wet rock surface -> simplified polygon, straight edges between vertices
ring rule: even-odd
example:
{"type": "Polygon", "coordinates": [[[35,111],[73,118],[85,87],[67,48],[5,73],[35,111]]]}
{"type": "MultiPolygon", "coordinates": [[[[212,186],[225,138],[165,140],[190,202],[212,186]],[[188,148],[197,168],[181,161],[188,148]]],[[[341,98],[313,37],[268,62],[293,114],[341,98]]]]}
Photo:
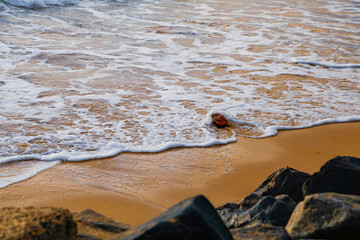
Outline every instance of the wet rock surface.
{"type": "Polygon", "coordinates": [[[212,121],[215,126],[219,128],[223,128],[227,126],[228,126],[228,121],[224,115],[220,114],[215,113],[217,114],[211,114],[212,121]]]}

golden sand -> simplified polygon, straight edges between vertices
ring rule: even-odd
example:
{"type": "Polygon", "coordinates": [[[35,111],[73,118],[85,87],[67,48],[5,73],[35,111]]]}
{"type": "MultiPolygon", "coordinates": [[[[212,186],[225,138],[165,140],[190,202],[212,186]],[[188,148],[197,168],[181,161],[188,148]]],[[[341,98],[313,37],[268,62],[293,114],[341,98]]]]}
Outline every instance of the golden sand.
{"type": "Polygon", "coordinates": [[[278,168],[287,166],[310,173],[316,172],[325,162],[338,155],[346,155],[360,157],[360,122],[330,124],[299,130],[286,130],[273,137],[261,139],[245,138],[239,137],[237,142],[231,144],[206,148],[179,148],[155,154],[143,154],[125,153],[111,158],[80,162],[64,162],[25,181],[10,186],[0,190],[0,207],[9,206],[59,206],[75,211],[81,211],[90,208],[100,213],[124,223],[135,225],[145,222],[183,199],[199,194],[204,194],[215,206],[229,202],[237,202],[250,193],[271,173],[278,168]]]}

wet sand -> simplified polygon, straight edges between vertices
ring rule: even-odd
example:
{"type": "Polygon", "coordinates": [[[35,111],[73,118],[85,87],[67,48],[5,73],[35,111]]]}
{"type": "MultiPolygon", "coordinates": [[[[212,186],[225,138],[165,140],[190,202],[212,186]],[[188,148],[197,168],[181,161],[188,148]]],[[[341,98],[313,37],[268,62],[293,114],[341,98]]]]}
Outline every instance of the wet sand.
{"type": "Polygon", "coordinates": [[[0,207],[11,206],[59,206],[75,211],[81,211],[90,208],[112,218],[124,223],[134,225],[142,223],[154,217],[185,198],[200,194],[204,194],[215,206],[229,202],[237,202],[256,188],[271,173],[278,168],[287,166],[310,173],[316,172],[325,162],[338,155],[346,155],[360,157],[360,122],[330,124],[299,130],[285,130],[273,137],[261,139],[256,139],[239,137],[237,142],[231,144],[206,148],[179,148],[155,154],[144,154],[124,153],[112,158],[103,159],[81,162],[64,162],[25,181],[10,186],[0,190],[0,207]]]}

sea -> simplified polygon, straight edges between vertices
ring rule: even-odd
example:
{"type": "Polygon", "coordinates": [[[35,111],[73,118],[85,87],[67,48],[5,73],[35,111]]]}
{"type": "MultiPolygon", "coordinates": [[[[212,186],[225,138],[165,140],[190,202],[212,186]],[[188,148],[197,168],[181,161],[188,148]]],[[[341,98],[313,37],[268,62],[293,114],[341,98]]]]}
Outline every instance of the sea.
{"type": "Polygon", "coordinates": [[[328,123],[360,121],[360,0],[132,0],[0,0],[0,188],[24,180],[65,161],[80,161],[110,157],[125,152],[158,152],[177,147],[203,147],[234,142],[238,136],[260,138],[273,136],[281,129],[299,129],[328,123]],[[222,114],[229,120],[229,127],[219,129],[212,124],[211,116],[214,112],[222,114]]]}

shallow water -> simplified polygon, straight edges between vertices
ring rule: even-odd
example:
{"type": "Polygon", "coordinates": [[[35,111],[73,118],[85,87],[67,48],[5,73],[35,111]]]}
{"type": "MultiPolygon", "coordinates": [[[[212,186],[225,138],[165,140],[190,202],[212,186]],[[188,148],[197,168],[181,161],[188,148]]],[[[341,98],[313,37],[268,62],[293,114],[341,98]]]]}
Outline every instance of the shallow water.
{"type": "Polygon", "coordinates": [[[278,128],[303,127],[329,122],[360,120],[360,1],[294,1],[290,0],[276,1],[220,1],[172,1],[168,0],[152,1],[121,1],[3,0],[0,4],[0,157],[1,163],[31,159],[51,161],[45,166],[41,163],[41,170],[60,161],[74,161],[111,156],[123,152],[155,152],[178,146],[207,146],[235,141],[235,136],[264,137],[275,134],[278,128]],[[210,115],[216,111],[225,114],[231,122],[230,127],[219,130],[212,126],[210,115]]]}

